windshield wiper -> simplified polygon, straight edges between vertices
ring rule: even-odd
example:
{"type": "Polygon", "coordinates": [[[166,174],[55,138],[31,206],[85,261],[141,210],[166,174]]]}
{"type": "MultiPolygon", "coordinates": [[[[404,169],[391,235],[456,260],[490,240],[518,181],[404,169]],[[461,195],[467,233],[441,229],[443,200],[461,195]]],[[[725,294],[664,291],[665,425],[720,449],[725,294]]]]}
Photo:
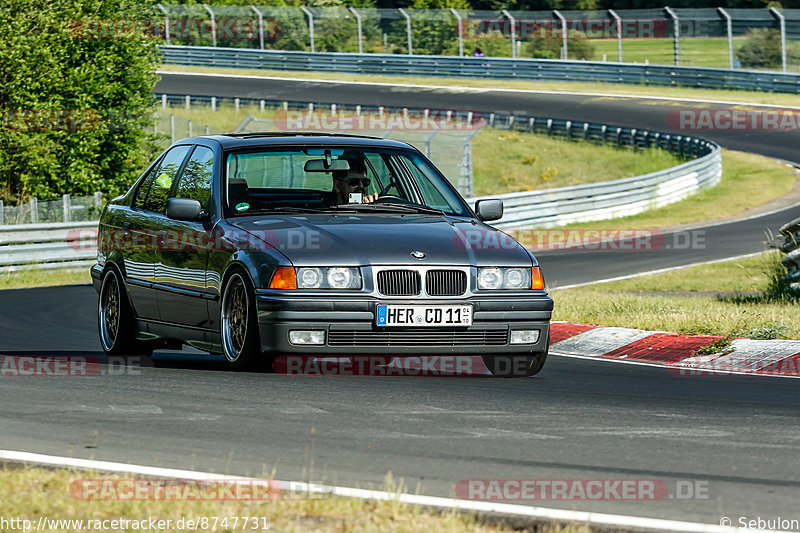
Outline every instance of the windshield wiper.
{"type": "Polygon", "coordinates": [[[443,216],[446,214],[441,210],[417,204],[383,203],[364,203],[360,204],[345,204],[341,206],[337,206],[337,208],[344,208],[359,209],[364,208],[377,211],[380,210],[392,212],[401,211],[409,211],[417,213],[441,215],[443,216]]]}
{"type": "Polygon", "coordinates": [[[313,207],[291,206],[278,206],[274,207],[267,207],[255,209],[242,214],[263,213],[269,214],[272,213],[325,213],[335,209],[335,207],[313,207]]]}

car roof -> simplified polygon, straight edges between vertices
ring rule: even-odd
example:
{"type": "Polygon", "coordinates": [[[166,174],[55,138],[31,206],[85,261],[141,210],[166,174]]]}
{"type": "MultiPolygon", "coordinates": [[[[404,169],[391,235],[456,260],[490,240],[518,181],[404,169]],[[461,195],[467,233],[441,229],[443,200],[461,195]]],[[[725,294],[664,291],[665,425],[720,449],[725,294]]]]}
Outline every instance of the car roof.
{"type": "Polygon", "coordinates": [[[328,133],[307,133],[295,132],[287,133],[265,132],[248,132],[244,133],[234,133],[196,137],[179,141],[182,144],[201,139],[208,139],[216,141],[221,144],[224,150],[244,147],[273,146],[355,146],[370,148],[389,148],[414,149],[411,145],[398,141],[374,137],[328,133]]]}

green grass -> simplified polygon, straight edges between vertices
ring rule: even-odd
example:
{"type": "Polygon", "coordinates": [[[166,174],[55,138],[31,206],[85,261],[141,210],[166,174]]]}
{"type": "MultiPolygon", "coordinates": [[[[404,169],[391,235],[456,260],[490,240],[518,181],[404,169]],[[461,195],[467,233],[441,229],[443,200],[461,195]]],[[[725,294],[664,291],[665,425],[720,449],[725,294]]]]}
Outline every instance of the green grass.
{"type": "Polygon", "coordinates": [[[552,290],[555,306],[553,320],[676,332],[683,334],[708,334],[732,337],[800,339],[800,323],[792,318],[797,315],[797,301],[770,298],[764,292],[770,284],[771,270],[776,251],[742,259],[692,267],[620,281],[570,289],[552,290]],[[719,293],[713,295],[691,293],[719,293]]]}
{"type": "Polygon", "coordinates": [[[791,190],[797,180],[796,172],[784,164],[762,156],[723,149],[723,176],[719,184],[715,187],[701,191],[687,198],[669,205],[628,217],[606,221],[571,224],[567,228],[588,229],[606,228],[615,230],[663,228],[729,218],[751,208],[758,206],[785,195],[791,190]]]}
{"type": "Polygon", "coordinates": [[[661,149],[637,150],[580,142],[570,142],[563,139],[492,129],[484,129],[473,139],[474,181],[475,196],[559,187],[624,178],[662,170],[683,162],[679,157],[661,149]],[[602,162],[602,171],[598,172],[598,162],[602,162]]]}
{"type": "MultiPolygon", "coordinates": [[[[679,42],[680,60],[680,66],[730,68],[727,37],[711,37],[709,38],[681,38],[679,42]]],[[[622,50],[624,62],[644,63],[648,60],[650,64],[669,65],[674,65],[674,46],[672,37],[667,39],[633,39],[623,40],[622,50]]],[[[600,60],[605,53],[608,61],[618,61],[618,46],[616,40],[591,40],[592,44],[595,48],[594,60],[600,60]]],[[[734,51],[745,42],[745,38],[738,37],[733,39],[734,51]]]]}
{"type": "MultiPolygon", "coordinates": [[[[400,503],[396,500],[374,502],[321,495],[309,497],[285,495],[274,501],[191,501],[170,499],[144,500],[88,500],[74,497],[70,492],[71,482],[78,482],[73,488],[73,494],[81,495],[82,480],[119,480],[125,477],[65,470],[0,467],[0,517],[7,519],[28,519],[36,526],[41,515],[53,520],[83,520],[83,527],[64,527],[62,531],[98,531],[88,527],[88,521],[121,519],[136,520],[171,520],[172,525],[158,531],[271,531],[336,533],[343,531],[358,533],[384,532],[425,533],[433,531],[484,533],[515,531],[508,526],[487,524],[474,517],[453,512],[437,512],[400,503]],[[208,527],[176,528],[180,519],[196,519],[209,517],[208,527]],[[242,517],[257,517],[258,528],[242,526],[242,517]],[[240,517],[238,526],[234,527],[235,517],[240,517]],[[227,527],[223,527],[223,518],[228,518],[227,527]],[[214,516],[218,525],[214,529],[214,516]]],[[[588,533],[590,528],[583,526],[546,526],[539,530],[545,533],[588,533]]],[[[147,527],[141,528],[131,527],[128,531],[148,531],[147,527]]],[[[106,485],[116,492],[118,485],[106,485]]]]}
{"type": "Polygon", "coordinates": [[[91,278],[88,267],[78,269],[34,269],[26,270],[10,273],[0,273],[0,290],[64,285],[83,284],[91,283],[91,278]]]}
{"type": "Polygon", "coordinates": [[[266,76],[282,78],[316,79],[394,84],[413,84],[425,86],[438,86],[552,91],[564,91],[639,96],[651,96],[671,98],[689,98],[705,100],[720,100],[767,104],[779,106],[800,106],[800,95],[732,90],[697,89],[693,88],[602,83],[543,82],[530,81],[434,77],[365,75],[344,73],[293,71],[285,71],[168,65],[161,65],[160,70],[171,72],[190,72],[238,75],[266,76]]]}

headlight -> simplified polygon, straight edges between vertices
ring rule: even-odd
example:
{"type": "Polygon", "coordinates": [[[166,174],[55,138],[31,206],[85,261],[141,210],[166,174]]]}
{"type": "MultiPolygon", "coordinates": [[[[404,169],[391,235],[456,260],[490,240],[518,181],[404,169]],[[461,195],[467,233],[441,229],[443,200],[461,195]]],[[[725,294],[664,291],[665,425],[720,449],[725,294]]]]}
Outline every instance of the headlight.
{"type": "Polygon", "coordinates": [[[478,290],[517,290],[544,289],[543,281],[538,267],[528,268],[509,267],[509,268],[487,267],[478,269],[478,290]]]}
{"type": "Polygon", "coordinates": [[[361,289],[361,277],[359,268],[337,267],[304,267],[296,269],[297,285],[297,289],[361,289]]]}

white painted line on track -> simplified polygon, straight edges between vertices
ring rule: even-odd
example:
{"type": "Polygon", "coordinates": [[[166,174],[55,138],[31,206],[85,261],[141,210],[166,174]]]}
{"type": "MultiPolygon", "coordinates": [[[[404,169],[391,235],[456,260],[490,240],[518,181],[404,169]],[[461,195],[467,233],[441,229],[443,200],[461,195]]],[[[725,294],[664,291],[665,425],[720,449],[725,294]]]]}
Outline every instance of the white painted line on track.
{"type": "Polygon", "coordinates": [[[765,252],[761,251],[752,253],[707,261],[691,263],[684,265],[648,271],[598,280],[562,286],[548,287],[548,290],[559,290],[575,288],[597,284],[615,282],[653,274],[657,274],[696,266],[712,264],[740,259],[743,259],[760,255],[765,252]]]}
{"type": "Polygon", "coordinates": [[[245,75],[214,73],[190,72],[177,72],[159,70],[155,72],[160,75],[199,76],[242,79],[258,79],[274,81],[286,81],[351,85],[422,89],[447,90],[455,92],[474,93],[491,92],[533,94],[557,94],[562,95],[638,99],[714,104],[800,110],[800,106],[794,106],[723,100],[709,100],[681,97],[672,97],[648,95],[639,95],[612,93],[572,91],[545,90],[529,89],[516,89],[497,87],[482,87],[393,83],[389,82],[376,82],[345,80],[336,80],[320,78],[304,78],[273,76],[245,75]]]}
{"type": "MultiPolygon", "coordinates": [[[[403,503],[447,510],[458,510],[529,519],[533,521],[550,521],[580,523],[644,530],[680,532],[722,533],[742,532],[753,533],[767,533],[767,530],[743,529],[712,524],[601,513],[585,512],[539,507],[407,494],[296,482],[278,481],[282,490],[329,495],[378,501],[399,501],[403,503]]],[[[160,478],[171,478],[185,480],[255,480],[244,477],[103,461],[80,459],[7,450],[0,450],[0,461],[51,467],[58,467],[160,478]]]]}

